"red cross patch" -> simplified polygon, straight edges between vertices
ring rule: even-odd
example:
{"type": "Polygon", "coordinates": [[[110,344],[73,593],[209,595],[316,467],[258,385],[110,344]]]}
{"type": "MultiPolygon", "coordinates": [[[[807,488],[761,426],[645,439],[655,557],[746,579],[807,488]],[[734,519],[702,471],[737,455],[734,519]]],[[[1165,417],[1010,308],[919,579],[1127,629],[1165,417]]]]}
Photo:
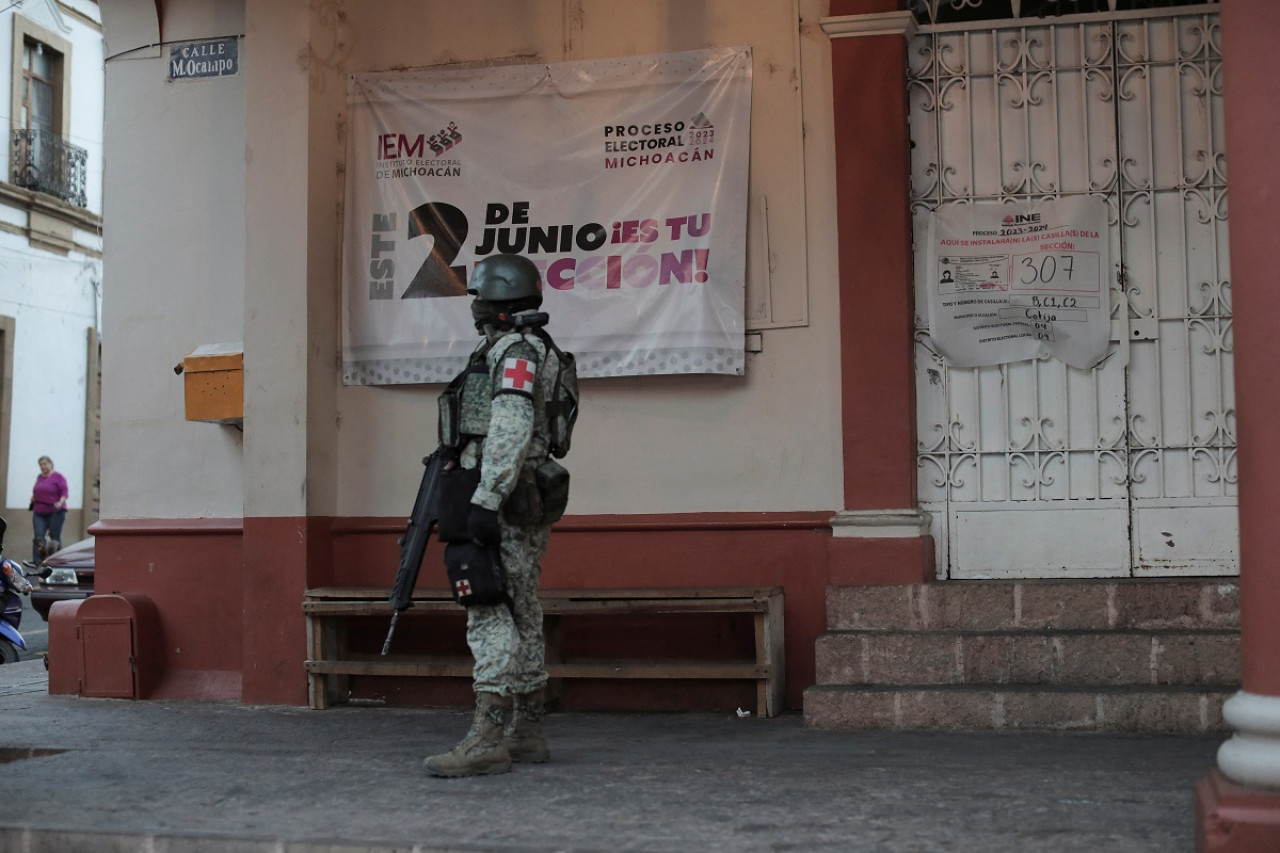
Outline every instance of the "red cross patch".
{"type": "Polygon", "coordinates": [[[471,595],[471,587],[469,581],[462,579],[455,582],[455,588],[459,597],[465,597],[471,595]]]}
{"type": "Polygon", "coordinates": [[[510,391],[529,395],[533,394],[534,381],[536,377],[535,364],[525,359],[510,357],[504,360],[501,376],[502,382],[501,391],[510,391]]]}

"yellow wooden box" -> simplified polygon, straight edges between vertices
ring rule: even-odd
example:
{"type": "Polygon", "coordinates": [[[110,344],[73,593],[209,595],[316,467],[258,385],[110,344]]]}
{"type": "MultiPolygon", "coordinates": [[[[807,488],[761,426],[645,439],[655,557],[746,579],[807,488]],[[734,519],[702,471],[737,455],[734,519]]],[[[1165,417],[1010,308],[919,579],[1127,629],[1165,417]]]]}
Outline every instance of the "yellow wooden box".
{"type": "Polygon", "coordinates": [[[185,420],[227,424],[242,424],[244,407],[243,358],[242,346],[238,344],[211,344],[198,347],[186,356],[181,363],[185,386],[185,420]]]}

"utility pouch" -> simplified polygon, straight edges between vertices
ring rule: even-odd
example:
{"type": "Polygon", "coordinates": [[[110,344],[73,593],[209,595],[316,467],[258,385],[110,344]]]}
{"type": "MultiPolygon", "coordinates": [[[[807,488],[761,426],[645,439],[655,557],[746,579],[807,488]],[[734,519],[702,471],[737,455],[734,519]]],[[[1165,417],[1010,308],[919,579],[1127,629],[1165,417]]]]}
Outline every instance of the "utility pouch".
{"type": "Polygon", "coordinates": [[[445,549],[445,562],[447,575],[454,600],[463,607],[488,606],[510,602],[507,586],[507,576],[497,546],[481,546],[473,542],[449,543],[445,549]]]}
{"type": "Polygon", "coordinates": [[[486,436],[489,430],[493,385],[487,364],[483,359],[477,362],[473,362],[463,374],[460,392],[459,421],[459,431],[463,437],[473,437],[486,436]]]}
{"type": "Polygon", "coordinates": [[[502,507],[503,516],[508,523],[517,526],[537,526],[543,523],[544,508],[542,499],[534,477],[522,474],[511,492],[504,501],[502,507]]]}
{"type": "Polygon", "coordinates": [[[492,394],[491,383],[486,357],[490,345],[484,344],[472,354],[466,368],[451,381],[438,399],[438,433],[439,443],[448,449],[459,450],[469,438],[487,435],[492,394]]]}
{"type": "Polygon", "coordinates": [[[535,481],[542,505],[542,514],[541,523],[549,525],[561,519],[566,511],[569,496],[570,474],[565,467],[553,459],[549,458],[535,470],[535,481]]]}
{"type": "Polygon", "coordinates": [[[460,388],[452,384],[438,398],[439,415],[438,420],[438,440],[440,445],[452,450],[459,450],[463,444],[460,426],[461,402],[460,388]]]}
{"type": "Polygon", "coordinates": [[[478,466],[470,469],[456,467],[442,472],[440,478],[439,517],[437,523],[439,540],[446,543],[468,542],[471,538],[468,532],[468,521],[471,509],[471,500],[479,484],[481,470],[478,466]]]}

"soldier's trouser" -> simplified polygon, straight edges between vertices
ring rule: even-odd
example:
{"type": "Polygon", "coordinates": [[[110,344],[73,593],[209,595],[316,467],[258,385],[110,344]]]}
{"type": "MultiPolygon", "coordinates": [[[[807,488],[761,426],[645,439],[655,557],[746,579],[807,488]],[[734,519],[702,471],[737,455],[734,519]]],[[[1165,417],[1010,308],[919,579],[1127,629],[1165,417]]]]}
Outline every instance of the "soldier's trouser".
{"type": "Polygon", "coordinates": [[[501,557],[507,572],[513,607],[509,609],[504,605],[468,607],[467,641],[475,660],[473,679],[475,691],[514,695],[540,690],[546,683],[543,613],[537,597],[541,564],[550,537],[550,527],[516,527],[501,521],[501,557]]]}

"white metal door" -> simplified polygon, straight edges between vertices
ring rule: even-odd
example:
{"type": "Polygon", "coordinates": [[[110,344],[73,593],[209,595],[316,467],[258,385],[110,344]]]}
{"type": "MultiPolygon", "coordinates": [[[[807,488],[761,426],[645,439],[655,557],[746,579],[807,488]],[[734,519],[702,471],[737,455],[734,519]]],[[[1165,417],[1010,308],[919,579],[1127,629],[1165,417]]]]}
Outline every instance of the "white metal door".
{"type": "Polygon", "coordinates": [[[921,281],[917,282],[917,385],[920,504],[931,513],[941,576],[954,578],[1233,574],[1237,571],[1236,464],[1219,33],[1216,14],[1165,15],[1149,12],[923,29],[911,44],[912,193],[917,225],[917,269],[921,269],[927,213],[941,205],[1024,200],[1083,194],[1103,196],[1109,205],[1113,272],[1113,343],[1109,356],[1090,371],[1047,359],[976,368],[951,368],[931,349],[921,281]]]}

